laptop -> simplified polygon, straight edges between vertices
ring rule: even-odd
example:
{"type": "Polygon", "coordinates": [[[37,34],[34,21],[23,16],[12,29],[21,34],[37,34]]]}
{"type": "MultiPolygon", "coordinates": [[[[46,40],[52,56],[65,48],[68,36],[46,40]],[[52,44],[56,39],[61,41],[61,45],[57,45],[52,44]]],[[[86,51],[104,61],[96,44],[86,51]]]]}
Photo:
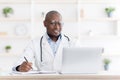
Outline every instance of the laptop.
{"type": "Polygon", "coordinates": [[[67,74],[65,73],[70,74],[95,74],[99,72],[102,68],[102,60],[101,56],[103,52],[103,48],[83,47],[74,47],[69,48],[63,48],[63,54],[62,65],[61,74],[67,74]]]}

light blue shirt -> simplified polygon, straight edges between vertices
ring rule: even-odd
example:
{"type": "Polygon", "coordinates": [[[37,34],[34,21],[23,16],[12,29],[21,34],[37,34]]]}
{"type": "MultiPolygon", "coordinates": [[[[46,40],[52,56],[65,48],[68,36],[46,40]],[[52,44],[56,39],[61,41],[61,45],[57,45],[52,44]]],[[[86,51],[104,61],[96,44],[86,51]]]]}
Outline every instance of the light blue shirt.
{"type": "Polygon", "coordinates": [[[47,35],[46,37],[49,44],[53,52],[54,56],[55,56],[58,49],[59,45],[61,41],[61,36],[62,38],[61,34],[56,42],[54,41],[47,35]]]}

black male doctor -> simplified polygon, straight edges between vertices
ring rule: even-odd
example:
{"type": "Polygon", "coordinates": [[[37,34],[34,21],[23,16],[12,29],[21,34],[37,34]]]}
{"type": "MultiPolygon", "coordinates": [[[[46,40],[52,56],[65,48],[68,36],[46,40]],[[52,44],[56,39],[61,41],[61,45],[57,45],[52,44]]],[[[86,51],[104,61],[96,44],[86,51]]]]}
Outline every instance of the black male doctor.
{"type": "Polygon", "coordinates": [[[62,17],[60,13],[56,11],[51,11],[47,13],[44,21],[44,25],[46,28],[46,33],[42,36],[39,38],[32,40],[26,48],[22,56],[18,62],[16,66],[13,67],[13,69],[14,71],[27,72],[31,70],[48,71],[55,71],[59,72],[61,70],[62,58],[62,51],[64,47],[70,47],[71,45],[71,43],[69,37],[61,33],[62,28],[63,24],[62,21],[62,17]]]}

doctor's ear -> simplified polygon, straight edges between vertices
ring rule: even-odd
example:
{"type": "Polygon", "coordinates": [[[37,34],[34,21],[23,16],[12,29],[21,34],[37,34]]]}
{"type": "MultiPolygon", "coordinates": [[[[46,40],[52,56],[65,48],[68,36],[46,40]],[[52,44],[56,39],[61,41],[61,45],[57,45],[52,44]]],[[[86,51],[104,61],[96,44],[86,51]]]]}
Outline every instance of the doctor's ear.
{"type": "Polygon", "coordinates": [[[45,28],[47,25],[47,23],[44,19],[44,23],[43,21],[45,28]]]}

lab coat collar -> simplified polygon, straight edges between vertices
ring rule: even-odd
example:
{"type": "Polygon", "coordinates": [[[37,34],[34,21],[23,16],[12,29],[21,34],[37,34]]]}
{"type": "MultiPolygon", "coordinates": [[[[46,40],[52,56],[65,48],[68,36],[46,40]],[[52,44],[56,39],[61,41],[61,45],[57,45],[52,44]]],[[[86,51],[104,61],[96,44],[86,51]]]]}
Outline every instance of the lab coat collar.
{"type": "MultiPolygon", "coordinates": [[[[52,40],[48,35],[46,32],[45,35],[47,40],[52,40]]],[[[62,39],[62,35],[60,33],[58,40],[61,39],[62,39]]]]}

